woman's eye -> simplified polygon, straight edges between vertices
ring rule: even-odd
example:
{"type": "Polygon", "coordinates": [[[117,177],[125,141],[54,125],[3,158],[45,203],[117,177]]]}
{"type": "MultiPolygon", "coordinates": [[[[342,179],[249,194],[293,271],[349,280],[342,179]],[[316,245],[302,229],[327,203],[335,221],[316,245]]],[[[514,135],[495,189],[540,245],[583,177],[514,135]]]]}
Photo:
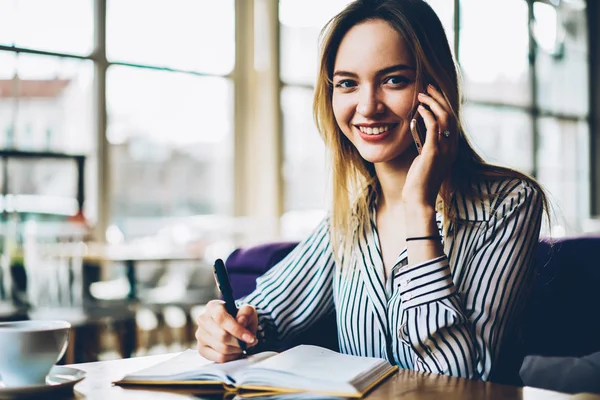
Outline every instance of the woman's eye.
{"type": "Polygon", "coordinates": [[[405,78],[407,77],[399,76],[393,76],[385,79],[384,83],[388,83],[394,85],[399,85],[409,83],[409,79],[405,78]]]}
{"type": "Polygon", "coordinates": [[[344,80],[337,82],[335,85],[335,87],[342,88],[350,88],[356,86],[355,82],[354,82],[350,80],[344,80]]]}

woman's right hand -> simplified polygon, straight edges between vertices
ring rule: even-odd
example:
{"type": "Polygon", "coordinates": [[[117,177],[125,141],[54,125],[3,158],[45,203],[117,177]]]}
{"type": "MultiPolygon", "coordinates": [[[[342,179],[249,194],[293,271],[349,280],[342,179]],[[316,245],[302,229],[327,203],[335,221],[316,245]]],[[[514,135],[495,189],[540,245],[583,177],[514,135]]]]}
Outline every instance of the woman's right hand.
{"type": "Polygon", "coordinates": [[[197,345],[199,353],[204,357],[209,360],[219,363],[230,361],[238,358],[243,354],[238,342],[238,339],[246,343],[248,348],[257,344],[256,333],[258,326],[258,318],[256,310],[251,305],[244,305],[240,307],[236,319],[228,314],[223,301],[219,300],[211,300],[207,305],[205,310],[200,316],[198,320],[198,327],[195,336],[197,340],[197,345]]]}

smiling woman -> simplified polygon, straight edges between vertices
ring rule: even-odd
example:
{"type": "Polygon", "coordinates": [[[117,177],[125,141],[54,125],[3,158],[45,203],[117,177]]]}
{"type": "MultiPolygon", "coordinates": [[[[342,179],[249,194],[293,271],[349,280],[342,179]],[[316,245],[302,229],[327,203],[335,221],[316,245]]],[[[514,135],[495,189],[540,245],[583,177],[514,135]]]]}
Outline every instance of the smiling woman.
{"type": "Polygon", "coordinates": [[[242,353],[236,340],[243,339],[252,349],[276,348],[279,342],[305,330],[327,314],[336,312],[340,352],[385,358],[403,368],[473,378],[508,381],[518,373],[518,366],[503,361],[502,354],[514,354],[517,348],[504,348],[517,333],[522,319],[521,308],[531,288],[533,250],[538,239],[545,197],[536,181],[517,171],[488,164],[472,148],[463,129],[457,70],[442,24],[430,6],[423,0],[358,0],[351,3],[328,23],[323,32],[321,60],[314,97],[315,120],[331,156],[333,168],[333,201],[330,214],[294,251],[257,281],[257,289],[241,301],[237,319],[228,316],[221,302],[210,302],[199,319],[197,334],[199,353],[218,362],[235,359],[242,353]],[[427,130],[421,153],[417,152],[408,127],[418,118],[427,130]]]}

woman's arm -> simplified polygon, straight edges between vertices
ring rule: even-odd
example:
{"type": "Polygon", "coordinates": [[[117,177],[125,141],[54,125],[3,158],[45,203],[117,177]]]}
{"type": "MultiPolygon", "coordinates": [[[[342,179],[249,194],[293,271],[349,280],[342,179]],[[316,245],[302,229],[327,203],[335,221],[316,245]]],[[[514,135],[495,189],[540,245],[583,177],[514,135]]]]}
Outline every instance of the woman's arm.
{"type": "Polygon", "coordinates": [[[287,256],[280,262],[257,280],[257,287],[254,292],[239,300],[239,304],[250,304],[256,308],[259,320],[259,326],[257,334],[259,341],[256,351],[278,348],[280,342],[285,340],[306,329],[312,324],[333,310],[334,306],[333,297],[333,286],[334,260],[330,242],[329,227],[329,218],[325,218],[308,238],[302,242],[287,256]]]}
{"type": "Polygon", "coordinates": [[[402,301],[403,314],[401,318],[400,339],[409,345],[415,356],[415,369],[464,377],[488,379],[493,369],[507,327],[520,318],[520,305],[529,291],[533,269],[533,253],[539,237],[542,211],[541,194],[528,183],[516,181],[516,185],[496,208],[496,215],[491,218],[483,230],[471,234],[463,248],[472,247],[472,255],[462,258],[467,265],[459,266],[465,271],[463,276],[473,278],[468,282],[461,282],[461,295],[453,280],[452,271],[459,269],[457,265],[451,267],[446,255],[402,268],[394,274],[402,301]]]}

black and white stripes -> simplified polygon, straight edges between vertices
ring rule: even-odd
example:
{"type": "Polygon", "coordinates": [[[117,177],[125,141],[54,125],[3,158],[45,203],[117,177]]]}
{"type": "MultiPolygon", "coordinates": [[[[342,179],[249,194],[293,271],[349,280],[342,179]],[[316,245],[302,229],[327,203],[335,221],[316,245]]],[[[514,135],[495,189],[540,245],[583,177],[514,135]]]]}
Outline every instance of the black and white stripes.
{"type": "Polygon", "coordinates": [[[534,248],[538,240],[542,213],[542,196],[529,182],[507,179],[482,183],[475,188],[482,198],[479,202],[456,197],[457,224],[448,227],[449,234],[444,243],[445,255],[421,264],[411,265],[406,250],[402,251],[386,281],[375,223],[358,231],[350,265],[341,270],[334,260],[329,235],[328,220],[323,220],[310,237],[301,243],[280,263],[258,280],[256,290],[241,301],[255,306],[259,314],[259,339],[268,347],[299,332],[336,308],[340,351],[345,353],[386,358],[404,368],[487,380],[493,372],[506,331],[520,319],[522,306],[531,286],[534,248]]]}

